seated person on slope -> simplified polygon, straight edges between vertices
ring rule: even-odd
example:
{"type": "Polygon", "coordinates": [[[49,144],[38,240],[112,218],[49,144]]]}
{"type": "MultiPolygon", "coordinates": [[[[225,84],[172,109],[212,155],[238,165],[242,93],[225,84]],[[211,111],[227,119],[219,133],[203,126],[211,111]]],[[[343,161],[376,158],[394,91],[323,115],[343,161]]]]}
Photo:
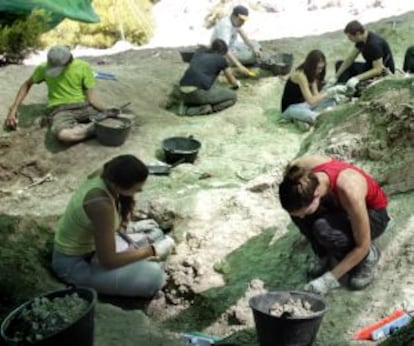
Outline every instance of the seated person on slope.
{"type": "Polygon", "coordinates": [[[313,125],[320,111],[335,104],[335,96],[346,91],[346,87],[341,85],[336,86],[323,90],[322,88],[324,81],[326,69],[326,59],[323,53],[318,50],[312,50],[307,56],[304,62],[292,72],[285,85],[282,97],[281,104],[282,117],[289,120],[303,122],[309,125],[313,125]]]}
{"type": "MultiPolygon", "coordinates": [[[[142,190],[148,176],[148,170],[145,164],[132,155],[120,155],[105,163],[102,170],[89,176],[74,193],[63,215],[59,221],[54,241],[54,249],[52,263],[53,270],[62,281],[76,285],[94,288],[100,294],[149,298],[155,295],[166,283],[166,275],[159,263],[147,259],[156,257],[162,259],[169,255],[175,244],[172,238],[162,234],[161,230],[152,233],[147,242],[128,240],[128,235],[123,235],[120,240],[116,233],[127,225],[128,230],[138,232],[145,229],[136,224],[130,224],[129,220],[135,204],[134,195],[142,190]]],[[[151,224],[146,229],[157,225],[151,224]]]]}
{"type": "Polygon", "coordinates": [[[389,73],[394,73],[395,69],[393,55],[389,45],[385,39],[374,33],[366,29],[362,24],[357,21],[351,21],[345,27],[344,32],[349,40],[355,44],[354,48],[344,60],[340,60],[336,62],[336,74],[334,78],[330,80],[330,84],[341,83],[345,83],[349,89],[354,90],[359,82],[383,76],[389,73]],[[360,53],[366,62],[356,62],[355,60],[360,53]]]}
{"type": "Polygon", "coordinates": [[[218,85],[215,82],[220,73],[223,72],[232,89],[239,89],[240,83],[233,75],[225,57],[227,50],[227,46],[223,40],[218,39],[214,41],[209,49],[201,49],[196,52],[190,62],[189,66],[170,97],[173,99],[177,99],[180,104],[178,111],[178,115],[203,115],[217,112],[234,105],[237,99],[236,92],[227,87],[218,85]]]}

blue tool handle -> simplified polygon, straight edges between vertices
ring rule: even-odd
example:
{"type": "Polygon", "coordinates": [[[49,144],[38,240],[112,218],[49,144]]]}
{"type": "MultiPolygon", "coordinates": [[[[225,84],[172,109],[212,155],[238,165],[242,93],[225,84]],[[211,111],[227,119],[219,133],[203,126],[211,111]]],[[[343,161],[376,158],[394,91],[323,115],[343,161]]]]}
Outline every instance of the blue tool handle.
{"type": "Polygon", "coordinates": [[[375,330],[371,333],[371,339],[375,341],[390,335],[391,334],[397,330],[407,325],[411,320],[411,316],[407,314],[405,314],[400,317],[394,320],[375,330]]]}
{"type": "Polygon", "coordinates": [[[108,80],[112,80],[116,81],[117,79],[115,75],[110,73],[106,73],[97,71],[94,73],[95,77],[95,78],[99,79],[108,80]]]}

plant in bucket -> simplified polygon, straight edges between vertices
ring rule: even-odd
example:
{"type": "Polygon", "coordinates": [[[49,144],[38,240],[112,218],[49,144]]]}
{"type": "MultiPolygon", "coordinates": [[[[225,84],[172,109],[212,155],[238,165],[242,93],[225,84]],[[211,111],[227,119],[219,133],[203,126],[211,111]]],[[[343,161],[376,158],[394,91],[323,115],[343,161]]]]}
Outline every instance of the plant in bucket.
{"type": "Polygon", "coordinates": [[[323,298],[319,295],[303,291],[275,291],[253,296],[249,301],[249,305],[253,312],[256,330],[260,346],[310,346],[315,340],[320,324],[327,309],[327,305],[323,298]]]}
{"type": "Polygon", "coordinates": [[[26,345],[49,346],[55,345],[72,346],[70,345],[83,346],[93,346],[94,336],[94,309],[96,304],[97,296],[95,290],[89,288],[71,287],[71,288],[55,291],[41,295],[21,305],[11,312],[3,321],[1,325],[1,337],[9,346],[26,345]]]}

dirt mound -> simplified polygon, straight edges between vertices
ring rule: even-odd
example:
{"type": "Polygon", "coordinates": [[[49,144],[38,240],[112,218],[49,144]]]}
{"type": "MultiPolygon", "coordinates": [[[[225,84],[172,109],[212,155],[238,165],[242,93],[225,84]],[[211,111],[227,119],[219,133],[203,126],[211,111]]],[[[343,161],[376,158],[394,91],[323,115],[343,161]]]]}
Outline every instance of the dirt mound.
{"type": "MultiPolygon", "coordinates": [[[[46,96],[44,87],[35,86],[20,111],[21,129],[15,132],[3,132],[0,137],[0,168],[1,214],[15,215],[28,220],[30,215],[39,220],[49,216],[55,221],[62,214],[73,191],[83,179],[110,158],[122,153],[134,153],[149,164],[159,161],[162,140],[172,136],[193,136],[202,142],[202,146],[194,165],[180,165],[174,168],[169,176],[151,176],[138,200],[137,214],[146,214],[164,224],[178,242],[177,251],[166,264],[170,275],[170,283],[162,306],[164,310],[153,318],[164,317],[163,328],[180,332],[199,330],[223,336],[248,330],[255,341],[253,320],[245,303],[257,279],[262,280],[264,289],[302,288],[305,281],[304,270],[311,258],[311,250],[291,224],[288,216],[279,205],[275,187],[287,162],[300,153],[327,152],[348,158],[368,169],[387,186],[397,192],[412,190],[412,82],[408,79],[396,78],[374,86],[360,100],[340,107],[322,118],[313,132],[302,133],[292,124],[283,122],[280,117],[280,97],[284,83],[284,78],[271,77],[254,80],[245,79],[238,93],[238,102],[228,110],[206,117],[180,117],[158,107],[186,68],[176,49],[153,49],[89,59],[96,70],[115,74],[119,81],[99,81],[97,90],[108,105],[114,106],[132,102],[127,112],[134,120],[128,140],[120,147],[102,147],[95,139],[65,148],[52,139],[46,128],[39,128],[37,122],[45,107],[46,96]],[[49,172],[53,178],[37,185],[49,172]],[[208,179],[200,179],[206,171],[210,174],[208,179]]],[[[322,345],[350,345],[352,332],[399,306],[414,306],[410,279],[414,274],[407,251],[411,248],[413,193],[405,193],[392,197],[390,207],[396,226],[381,238],[380,246],[383,251],[377,280],[364,291],[356,293],[342,288],[328,298],[329,311],[319,331],[318,342],[322,345]]],[[[322,47],[331,62],[347,50],[342,32],[319,36],[262,43],[270,51],[287,51],[294,53],[296,65],[315,46],[322,47]]],[[[0,114],[4,116],[19,86],[31,74],[32,68],[18,66],[0,68],[0,114]]],[[[402,60],[406,44],[411,38],[413,14],[403,17],[396,33],[386,22],[375,26],[396,42],[395,53],[397,63],[402,60]]],[[[25,229],[19,229],[20,241],[8,247],[9,263],[1,272],[0,283],[7,276],[10,283],[20,269],[14,265],[13,254],[20,257],[22,248],[30,248],[22,235],[34,231],[29,224],[25,229]]],[[[40,283],[34,280],[25,288],[32,291],[40,283]]],[[[42,233],[34,232],[33,237],[43,237],[42,233]]]]}

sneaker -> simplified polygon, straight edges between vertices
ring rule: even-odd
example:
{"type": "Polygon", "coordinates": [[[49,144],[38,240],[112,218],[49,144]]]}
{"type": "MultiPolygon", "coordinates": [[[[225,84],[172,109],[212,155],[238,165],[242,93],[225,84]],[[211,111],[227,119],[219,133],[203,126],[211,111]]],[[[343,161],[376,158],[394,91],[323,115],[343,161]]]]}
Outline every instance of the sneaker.
{"type": "Polygon", "coordinates": [[[185,114],[189,116],[203,115],[207,115],[212,113],[213,111],[213,109],[211,105],[209,104],[205,104],[207,105],[195,106],[189,106],[187,109],[185,114]]]}
{"type": "Polygon", "coordinates": [[[363,289],[369,285],[373,281],[374,277],[374,269],[380,258],[380,251],[376,245],[372,242],[368,256],[359,264],[351,271],[349,279],[349,285],[351,289],[355,290],[359,290],[363,289]]]}
{"type": "Polygon", "coordinates": [[[311,125],[309,123],[297,120],[294,120],[294,123],[298,129],[304,132],[306,132],[310,130],[311,129],[311,125]]]}

